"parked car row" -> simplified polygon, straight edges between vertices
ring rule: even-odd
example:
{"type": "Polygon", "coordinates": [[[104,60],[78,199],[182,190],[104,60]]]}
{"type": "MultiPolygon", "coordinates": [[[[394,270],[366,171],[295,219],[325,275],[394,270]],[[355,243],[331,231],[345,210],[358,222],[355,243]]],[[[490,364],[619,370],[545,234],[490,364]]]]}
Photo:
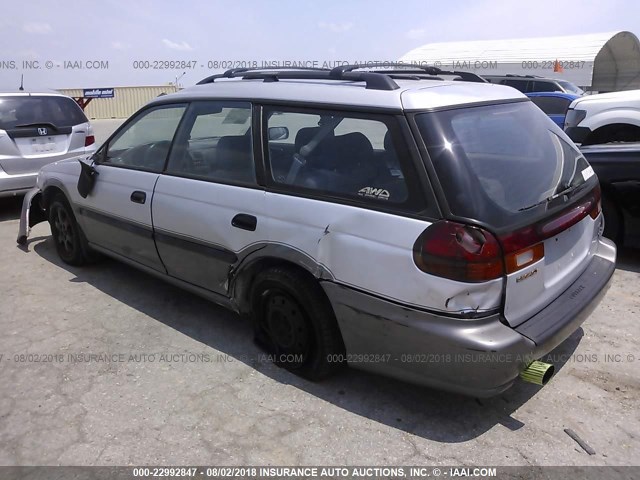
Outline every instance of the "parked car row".
{"type": "Polygon", "coordinates": [[[18,242],[25,245],[31,225],[48,220],[56,250],[63,261],[79,267],[102,254],[116,258],[251,318],[256,339],[285,368],[310,379],[321,379],[346,364],[417,383],[478,396],[494,395],[510,387],[518,377],[544,385],[553,373],[553,366],[538,361],[579,327],[605,293],[615,267],[616,245],[602,237],[601,189],[594,171],[571,140],[520,92],[463,73],[462,81],[442,80],[448,73],[428,66],[417,72],[370,70],[347,65],[331,70],[234,70],[212,76],[180,92],[156,98],[126,121],[95,153],[45,165],[23,204],[18,242]]]}
{"type": "Polygon", "coordinates": [[[525,94],[536,92],[554,92],[567,93],[579,96],[584,94],[583,90],[574,84],[566,80],[548,78],[530,75],[517,75],[509,74],[504,76],[490,75],[485,75],[484,78],[490,82],[508,86],[515,88],[525,94]]]}

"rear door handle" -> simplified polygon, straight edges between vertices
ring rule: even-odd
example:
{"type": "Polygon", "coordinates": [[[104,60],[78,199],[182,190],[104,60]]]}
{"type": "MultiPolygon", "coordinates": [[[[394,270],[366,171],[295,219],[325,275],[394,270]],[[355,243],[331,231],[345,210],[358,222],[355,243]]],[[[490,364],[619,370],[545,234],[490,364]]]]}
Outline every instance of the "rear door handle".
{"type": "Polygon", "coordinates": [[[257,224],[257,219],[255,216],[247,214],[238,214],[234,216],[231,223],[234,227],[250,231],[255,231],[257,224]]]}
{"type": "Polygon", "coordinates": [[[146,193],[142,191],[134,191],[131,195],[130,200],[135,203],[144,204],[146,200],[146,193]]]}

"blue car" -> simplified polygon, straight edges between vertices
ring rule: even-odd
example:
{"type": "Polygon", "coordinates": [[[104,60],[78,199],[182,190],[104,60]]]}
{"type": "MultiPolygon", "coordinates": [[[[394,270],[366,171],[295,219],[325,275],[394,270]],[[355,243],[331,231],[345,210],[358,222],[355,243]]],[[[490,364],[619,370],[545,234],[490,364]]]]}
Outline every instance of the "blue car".
{"type": "Polygon", "coordinates": [[[531,100],[535,104],[556,123],[562,130],[564,127],[566,113],[571,102],[575,99],[580,97],[580,95],[570,93],[558,92],[533,92],[531,93],[525,93],[531,100]]]}

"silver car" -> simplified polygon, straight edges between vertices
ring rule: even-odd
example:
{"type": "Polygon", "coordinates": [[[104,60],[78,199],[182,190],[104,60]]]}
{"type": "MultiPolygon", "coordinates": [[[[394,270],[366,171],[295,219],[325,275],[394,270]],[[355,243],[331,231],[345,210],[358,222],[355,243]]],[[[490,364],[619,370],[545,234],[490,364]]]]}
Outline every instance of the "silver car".
{"type": "Polygon", "coordinates": [[[509,87],[473,82],[474,76],[461,73],[456,80],[443,80],[444,72],[431,68],[418,71],[363,71],[356,66],[325,70],[235,70],[204,79],[199,85],[154,100],[128,119],[93,156],[54,163],[41,170],[36,187],[25,197],[18,242],[26,243],[30,225],[48,219],[59,257],[71,265],[81,265],[104,253],[252,318],[256,339],[279,365],[312,380],[327,376],[345,364],[425,385],[480,396],[495,395],[510,387],[519,377],[543,385],[553,373],[553,366],[538,361],[577,329],[605,293],[615,267],[616,246],[602,237],[603,222],[598,181],[591,167],[565,134],[524,95],[509,87]]]}
{"type": "Polygon", "coordinates": [[[35,92],[16,91],[12,92],[0,92],[0,197],[22,194],[34,187],[37,174],[41,167],[49,163],[83,154],[92,153],[96,149],[93,131],[84,113],[72,98],[53,92],[35,92]]]}

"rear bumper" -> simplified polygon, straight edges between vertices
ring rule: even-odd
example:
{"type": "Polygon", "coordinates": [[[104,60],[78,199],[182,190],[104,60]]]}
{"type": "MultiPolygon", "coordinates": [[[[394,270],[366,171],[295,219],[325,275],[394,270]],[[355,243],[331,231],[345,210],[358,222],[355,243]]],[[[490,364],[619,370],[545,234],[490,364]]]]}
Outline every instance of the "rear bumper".
{"type": "Polygon", "coordinates": [[[346,360],[353,367],[379,373],[410,382],[479,397],[487,397],[496,395],[509,388],[528,364],[551,351],[576,330],[596,307],[608,288],[615,266],[616,247],[609,240],[601,239],[596,254],[583,274],[551,304],[515,329],[502,323],[499,314],[476,320],[460,320],[403,306],[329,282],[322,283],[335,311],[347,351],[346,360]]]}
{"type": "Polygon", "coordinates": [[[37,172],[33,173],[10,175],[1,169],[0,170],[0,197],[19,195],[25,193],[35,186],[38,173],[37,172]]]}

